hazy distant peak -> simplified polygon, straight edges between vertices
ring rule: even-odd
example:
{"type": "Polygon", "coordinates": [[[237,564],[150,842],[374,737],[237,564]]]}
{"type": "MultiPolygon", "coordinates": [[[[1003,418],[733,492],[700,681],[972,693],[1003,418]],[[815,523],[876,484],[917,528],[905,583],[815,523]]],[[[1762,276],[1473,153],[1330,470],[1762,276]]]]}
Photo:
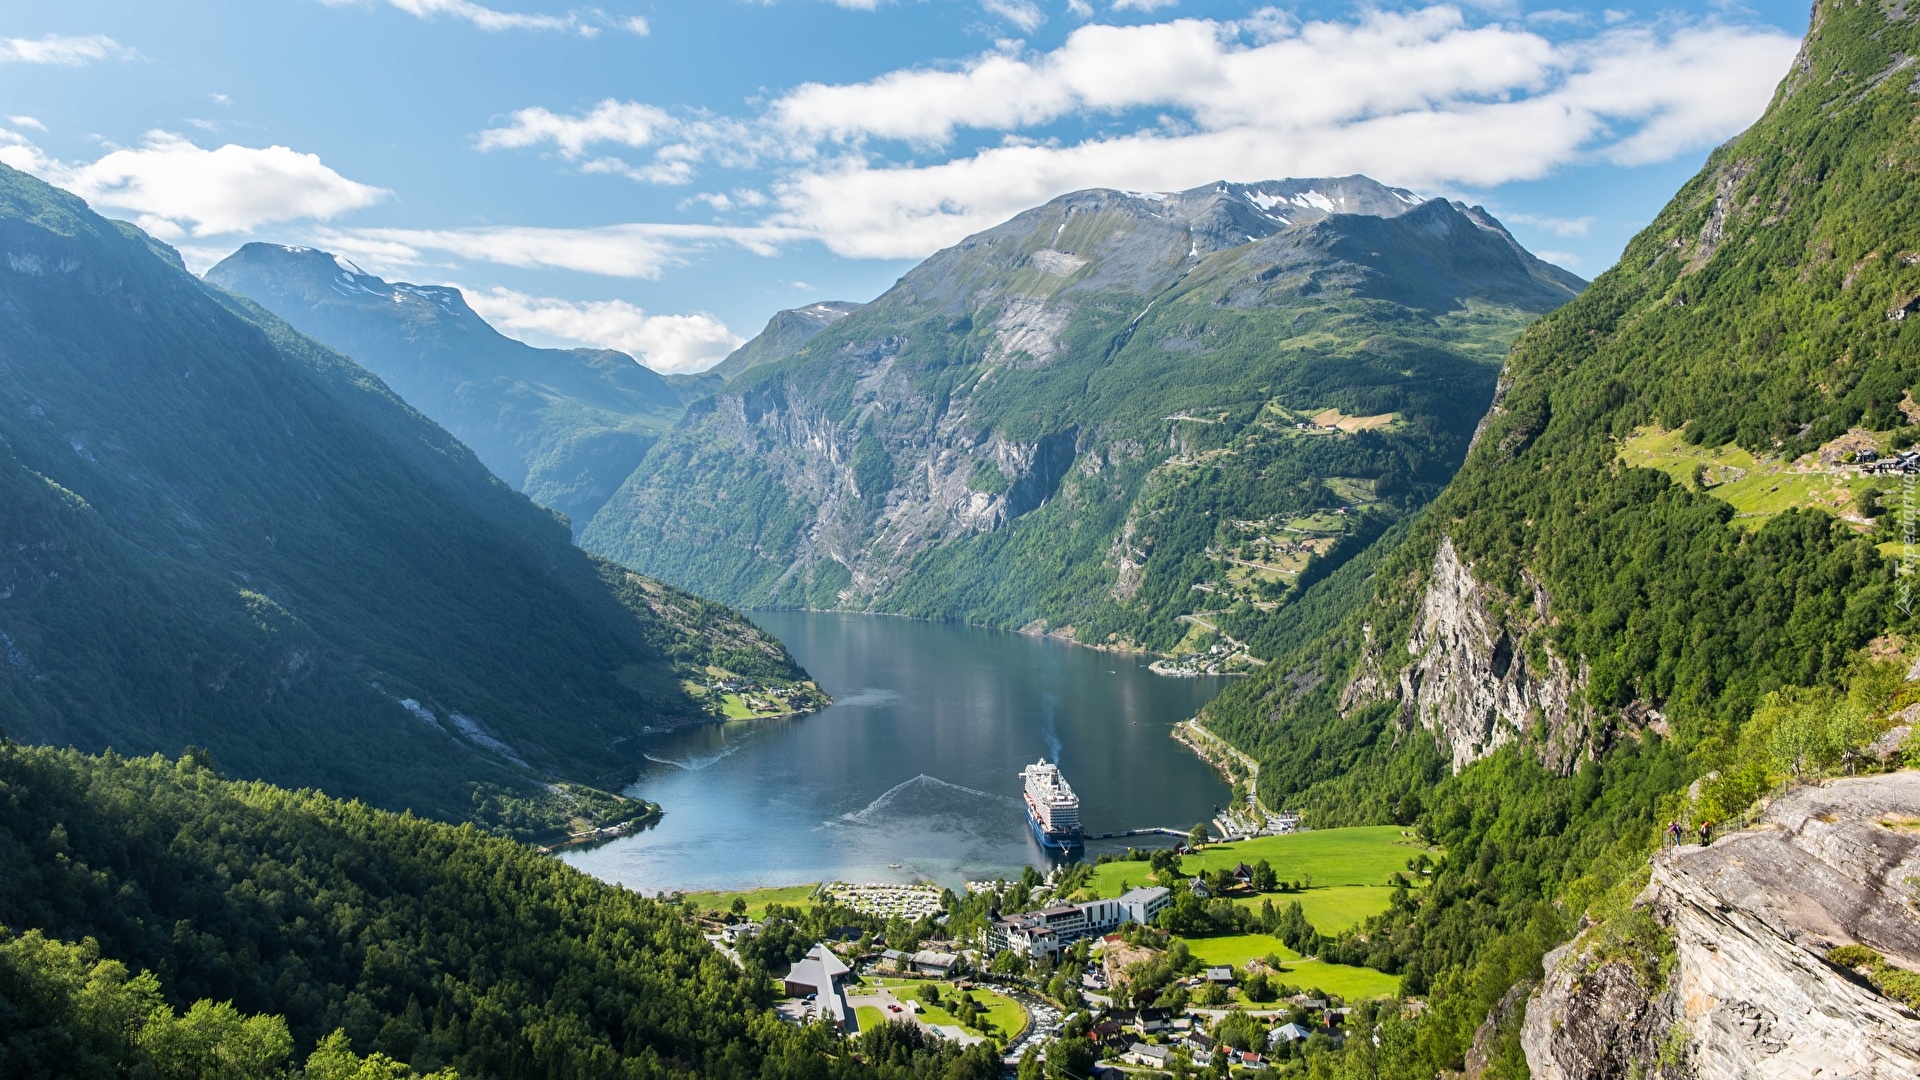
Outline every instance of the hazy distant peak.
{"type": "Polygon", "coordinates": [[[207,271],[204,278],[220,286],[250,296],[265,289],[303,299],[310,304],[328,301],[330,293],[353,303],[372,297],[404,305],[423,305],[420,313],[449,318],[452,324],[470,330],[497,333],[469,307],[459,288],[390,281],[368,273],[344,257],[321,249],[250,242],[207,271]]]}
{"type": "Polygon", "coordinates": [[[730,380],[748,369],[779,361],[791,355],[819,332],[865,305],[856,302],[831,300],[776,312],[763,330],[711,369],[711,373],[730,380]]]}

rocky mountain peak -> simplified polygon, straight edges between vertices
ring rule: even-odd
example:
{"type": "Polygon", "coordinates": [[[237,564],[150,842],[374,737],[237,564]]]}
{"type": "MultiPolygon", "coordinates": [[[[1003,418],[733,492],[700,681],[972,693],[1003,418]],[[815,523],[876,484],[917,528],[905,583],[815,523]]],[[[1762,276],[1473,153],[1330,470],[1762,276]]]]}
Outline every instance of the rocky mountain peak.
{"type": "Polygon", "coordinates": [[[1266,259],[1254,272],[1276,265],[1326,275],[1326,281],[1349,283],[1365,276],[1400,279],[1393,298],[1452,306],[1460,297],[1489,295],[1480,269],[1493,268],[1510,300],[1529,310],[1544,311],[1576,294],[1585,282],[1528,254],[1484,208],[1431,199],[1357,175],[1332,178],[1293,178],[1247,183],[1218,182],[1174,193],[1092,189],[1068,193],[937,253],[908,274],[873,306],[977,317],[1001,302],[1027,306],[1042,302],[1064,312],[1081,297],[1119,293],[1151,298],[1196,274],[1207,275],[1219,259],[1237,263],[1266,259]],[[1437,273],[1445,280],[1437,288],[1411,280],[1437,273]],[[1419,265],[1408,271],[1397,265],[1404,255],[1419,265]],[[1342,238],[1358,238],[1347,250],[1338,249],[1342,238]],[[1352,271],[1355,264],[1370,264],[1365,274],[1352,271]]]}
{"type": "Polygon", "coordinates": [[[333,304],[361,305],[370,300],[392,306],[414,325],[416,334],[426,329],[481,335],[489,339],[503,337],[469,306],[459,288],[388,281],[368,273],[345,258],[319,249],[254,242],[247,244],[206,272],[207,281],[266,303],[268,295],[310,306],[333,304]]]}
{"type": "Polygon", "coordinates": [[[205,280],[256,302],[298,329],[361,363],[409,403],[467,444],[496,476],[540,502],[584,523],[635,466],[658,434],[677,419],[683,404],[679,392],[628,354],[610,350],[537,348],[499,333],[469,306],[458,288],[386,281],[333,254],[313,249],[250,242],[207,272],[205,280]]]}
{"type": "Polygon", "coordinates": [[[863,306],[857,302],[830,300],[776,312],[761,332],[730,354],[710,371],[725,378],[730,379],[751,368],[775,362],[791,355],[817,334],[863,306]]]}

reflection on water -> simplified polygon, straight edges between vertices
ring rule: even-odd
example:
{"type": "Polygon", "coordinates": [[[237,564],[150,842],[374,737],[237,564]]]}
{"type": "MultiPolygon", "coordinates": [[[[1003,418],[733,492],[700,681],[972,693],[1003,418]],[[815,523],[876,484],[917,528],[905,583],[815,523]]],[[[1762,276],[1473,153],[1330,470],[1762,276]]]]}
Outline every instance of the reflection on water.
{"type": "Polygon", "coordinates": [[[1083,819],[1091,833],[1155,826],[1186,827],[1207,817],[1230,796],[1226,784],[1167,734],[1172,724],[1191,715],[1220,689],[1220,680],[1155,677],[1142,662],[1033,637],[885,617],[830,613],[755,613],[754,620],[781,639],[837,701],[831,708],[809,717],[712,725],[637,739],[624,746],[642,759],[641,775],[630,791],[664,805],[659,826],[597,849],[569,851],[562,857],[592,874],[648,891],[738,888],[833,879],[869,881],[928,879],[955,886],[966,879],[1006,875],[1049,861],[1027,828],[1018,771],[1042,755],[1058,761],[1083,801],[1083,819]]]}

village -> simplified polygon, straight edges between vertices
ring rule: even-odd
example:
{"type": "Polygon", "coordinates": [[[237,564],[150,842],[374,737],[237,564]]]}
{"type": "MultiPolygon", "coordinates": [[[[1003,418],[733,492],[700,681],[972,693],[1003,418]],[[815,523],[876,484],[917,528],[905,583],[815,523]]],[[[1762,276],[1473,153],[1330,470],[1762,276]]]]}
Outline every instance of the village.
{"type": "Polygon", "coordinates": [[[751,913],[747,893],[700,918],[709,939],[739,963],[764,962],[780,985],[779,1016],[795,1025],[825,1024],[849,1036],[889,1023],[904,1023],[960,1045],[987,1044],[1024,1077],[1023,1060],[1063,1040],[1089,1056],[1078,1075],[1143,1076],[1206,1069],[1218,1075],[1255,1075],[1296,1066],[1315,1048],[1332,1049],[1386,1011],[1418,1012],[1424,1003],[1399,995],[1396,978],[1311,955],[1323,937],[1298,913],[1301,900],[1333,926],[1330,904],[1384,903],[1428,872],[1428,849],[1391,828],[1303,831],[1297,815],[1285,815],[1288,832],[1103,854],[1095,863],[1069,863],[1043,875],[1029,869],[1019,880],[970,880],[959,894],[930,884],[824,882],[801,899],[793,889],[768,891],[782,899],[751,913]],[[1237,928],[1206,922],[1229,910],[1275,914],[1274,901],[1290,898],[1294,911],[1265,924],[1249,913],[1237,928]],[[1380,884],[1314,884],[1311,871],[1346,871],[1380,884]],[[1296,852],[1284,865],[1306,871],[1285,881],[1269,860],[1296,852]]]}

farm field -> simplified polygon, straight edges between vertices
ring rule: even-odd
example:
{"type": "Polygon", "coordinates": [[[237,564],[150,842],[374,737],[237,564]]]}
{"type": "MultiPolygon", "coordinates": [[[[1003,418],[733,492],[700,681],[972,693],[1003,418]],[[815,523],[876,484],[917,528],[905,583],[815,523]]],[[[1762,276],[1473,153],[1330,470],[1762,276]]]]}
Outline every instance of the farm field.
{"type": "MultiPolygon", "coordinates": [[[[1265,858],[1281,881],[1310,880],[1314,886],[1384,886],[1395,871],[1406,871],[1406,862],[1424,852],[1437,857],[1438,851],[1422,844],[1411,832],[1398,826],[1384,825],[1310,831],[1282,836],[1259,837],[1234,843],[1209,844],[1200,853],[1182,857],[1182,871],[1188,875],[1231,867],[1240,862],[1251,864],[1265,858]]],[[[1098,866],[1086,890],[1094,897],[1116,897],[1128,887],[1147,884],[1152,873],[1145,862],[1111,862],[1098,866]]]]}
{"type": "Polygon", "coordinates": [[[1695,474],[1700,471],[1706,493],[1733,506],[1737,523],[1754,529],[1772,517],[1792,508],[1818,508],[1837,515],[1854,510],[1854,492],[1876,485],[1872,478],[1847,476],[1825,471],[1793,471],[1787,462],[1759,459],[1735,444],[1713,448],[1685,444],[1680,431],[1643,426],[1620,445],[1620,459],[1625,465],[1657,469],[1687,487],[1695,487],[1695,474]]]}
{"type": "Polygon", "coordinates": [[[1264,934],[1244,934],[1183,938],[1193,956],[1210,965],[1229,965],[1242,972],[1247,961],[1272,955],[1283,962],[1282,972],[1274,977],[1281,983],[1339,996],[1348,1000],[1396,995],[1400,978],[1368,968],[1326,963],[1316,959],[1302,959],[1275,938],[1264,934]]]}
{"type": "Polygon", "coordinates": [[[772,887],[740,891],[710,891],[687,893],[684,899],[699,912],[712,910],[727,912],[734,898],[743,898],[747,901],[746,917],[755,920],[763,919],[768,905],[776,903],[791,907],[812,907],[812,895],[817,888],[817,884],[772,887]]]}
{"type": "Polygon", "coordinates": [[[1346,885],[1325,887],[1317,886],[1311,889],[1295,893],[1235,897],[1234,902],[1257,910],[1264,901],[1271,900],[1277,910],[1284,911],[1288,904],[1298,900],[1309,922],[1324,934],[1334,935],[1386,910],[1389,906],[1392,888],[1384,886],[1354,886],[1346,885]]]}

